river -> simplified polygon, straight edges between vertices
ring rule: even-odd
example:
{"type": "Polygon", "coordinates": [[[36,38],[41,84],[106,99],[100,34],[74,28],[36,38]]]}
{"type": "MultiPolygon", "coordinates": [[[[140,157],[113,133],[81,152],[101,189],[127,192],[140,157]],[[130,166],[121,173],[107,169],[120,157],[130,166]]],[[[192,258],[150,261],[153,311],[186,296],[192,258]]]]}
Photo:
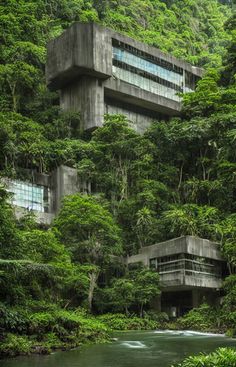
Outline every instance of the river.
{"type": "Polygon", "coordinates": [[[50,355],[44,356],[40,356],[36,355],[28,357],[20,357],[12,359],[0,361],[0,367],[170,367],[172,363],[180,361],[186,356],[196,354],[200,352],[210,352],[214,350],[218,347],[226,346],[236,348],[236,340],[219,335],[205,334],[197,333],[190,331],[130,331],[128,332],[120,332],[114,333],[115,342],[108,344],[101,344],[85,346],[78,349],[65,352],[56,352],[50,355]]]}

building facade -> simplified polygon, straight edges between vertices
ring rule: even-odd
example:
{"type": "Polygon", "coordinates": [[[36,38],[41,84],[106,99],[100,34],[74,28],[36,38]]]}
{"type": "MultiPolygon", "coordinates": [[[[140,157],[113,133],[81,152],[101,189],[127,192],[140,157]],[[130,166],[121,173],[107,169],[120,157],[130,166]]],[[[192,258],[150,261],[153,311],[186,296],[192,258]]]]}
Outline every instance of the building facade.
{"type": "Polygon", "coordinates": [[[179,115],[181,108],[181,98],[179,94],[194,91],[197,82],[202,76],[202,70],[163,52],[156,48],[147,45],[93,23],[75,23],[59,37],[51,41],[48,46],[46,71],[47,83],[51,90],[60,90],[60,105],[63,110],[68,111],[81,112],[81,127],[86,130],[95,128],[103,125],[104,114],[125,114],[135,130],[142,133],[150,125],[153,120],[164,119],[179,115]]]}
{"type": "Polygon", "coordinates": [[[1,182],[10,194],[10,201],[15,209],[15,214],[18,219],[28,212],[32,212],[35,216],[36,220],[39,224],[50,225],[56,215],[60,209],[63,198],[67,195],[75,194],[77,192],[90,193],[91,190],[90,183],[80,179],[76,169],[62,165],[49,174],[43,174],[31,172],[29,179],[22,180],[18,179],[2,178],[1,182]]]}
{"type": "Polygon", "coordinates": [[[219,296],[225,267],[225,263],[220,252],[219,245],[208,240],[192,236],[184,236],[175,239],[142,248],[138,255],[130,256],[127,260],[128,265],[131,266],[138,263],[142,263],[150,268],[154,269],[160,274],[160,285],[162,293],[157,303],[158,308],[171,316],[181,316],[194,307],[197,307],[204,302],[214,304],[219,296]]]}

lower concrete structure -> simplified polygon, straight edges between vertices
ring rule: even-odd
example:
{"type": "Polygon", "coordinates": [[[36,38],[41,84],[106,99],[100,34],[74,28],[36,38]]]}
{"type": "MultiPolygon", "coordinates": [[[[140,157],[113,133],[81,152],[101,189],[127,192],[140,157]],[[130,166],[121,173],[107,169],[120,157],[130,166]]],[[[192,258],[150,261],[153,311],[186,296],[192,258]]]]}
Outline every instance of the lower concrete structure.
{"type": "Polygon", "coordinates": [[[67,195],[73,194],[77,192],[90,193],[91,190],[90,183],[80,179],[76,169],[62,165],[49,174],[42,174],[31,172],[27,174],[27,179],[23,180],[18,179],[2,178],[1,181],[5,186],[7,191],[12,194],[10,200],[15,209],[15,214],[18,219],[28,212],[34,213],[37,222],[46,225],[50,225],[55,216],[60,209],[63,198],[67,195]]]}
{"type": "Polygon", "coordinates": [[[129,267],[133,264],[142,263],[147,266],[156,270],[160,275],[160,284],[162,292],[160,303],[157,299],[157,304],[162,311],[166,312],[171,316],[176,317],[182,315],[190,309],[194,307],[198,307],[201,303],[206,302],[210,304],[216,302],[217,297],[222,286],[222,280],[224,269],[224,261],[220,252],[219,245],[208,240],[192,236],[185,236],[174,239],[151,246],[142,248],[138,255],[130,256],[127,260],[129,267]]]}

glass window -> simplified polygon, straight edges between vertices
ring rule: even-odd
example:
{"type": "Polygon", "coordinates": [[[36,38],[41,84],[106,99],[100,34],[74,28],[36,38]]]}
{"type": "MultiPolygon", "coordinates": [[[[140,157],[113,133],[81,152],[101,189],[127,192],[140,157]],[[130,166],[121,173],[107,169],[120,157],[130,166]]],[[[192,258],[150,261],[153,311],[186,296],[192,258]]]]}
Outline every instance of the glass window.
{"type": "Polygon", "coordinates": [[[29,210],[33,210],[41,212],[46,212],[48,207],[48,188],[30,183],[31,182],[24,182],[13,180],[7,180],[7,191],[12,193],[11,203],[16,206],[25,208],[29,210]]]}
{"type": "Polygon", "coordinates": [[[113,47],[113,59],[120,61],[137,68],[147,72],[153,75],[158,76],[163,79],[182,87],[183,85],[184,80],[183,75],[180,74],[167,69],[163,67],[135,55],[125,50],[115,47],[113,47]]]}
{"type": "Polygon", "coordinates": [[[139,75],[133,73],[127,70],[117,67],[113,65],[113,74],[119,79],[136,86],[140,88],[148,91],[154,94],[160,95],[169,99],[172,99],[179,102],[181,101],[181,98],[177,95],[177,91],[176,90],[163,85],[139,75]]]}

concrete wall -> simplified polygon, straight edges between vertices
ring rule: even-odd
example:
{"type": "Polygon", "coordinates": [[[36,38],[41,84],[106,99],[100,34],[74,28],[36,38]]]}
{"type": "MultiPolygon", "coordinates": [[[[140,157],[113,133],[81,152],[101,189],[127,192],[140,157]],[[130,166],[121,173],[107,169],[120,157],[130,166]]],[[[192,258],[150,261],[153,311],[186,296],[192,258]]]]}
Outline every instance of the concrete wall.
{"type": "Polygon", "coordinates": [[[150,92],[128,83],[119,79],[110,78],[104,82],[105,94],[110,96],[111,98],[116,99],[120,101],[148,109],[148,110],[153,111],[164,114],[168,116],[175,116],[180,114],[181,108],[181,103],[150,92]]]}
{"type": "Polygon", "coordinates": [[[76,22],[60,36],[49,42],[47,52],[46,75],[48,86],[53,89],[60,89],[71,82],[74,82],[77,77],[81,75],[92,75],[99,78],[106,78],[112,75],[112,50],[111,39],[108,32],[104,32],[103,28],[93,23],[80,23],[76,22]]]}
{"type": "Polygon", "coordinates": [[[56,214],[60,209],[62,201],[65,196],[74,194],[78,192],[84,192],[89,193],[91,189],[89,182],[82,181],[79,177],[76,169],[67,166],[61,165],[56,170],[52,172],[51,177],[51,185],[53,205],[53,212],[56,214]]]}
{"type": "Polygon", "coordinates": [[[204,257],[219,260],[223,260],[219,245],[219,244],[213,242],[206,239],[204,239],[192,236],[186,236],[187,253],[202,257],[204,257]]]}
{"type": "Polygon", "coordinates": [[[105,109],[105,113],[108,114],[121,114],[126,116],[129,122],[129,126],[139,133],[144,133],[154,120],[155,121],[156,121],[160,118],[157,114],[156,117],[157,118],[149,116],[143,113],[140,113],[138,109],[136,111],[128,109],[124,103],[124,108],[121,107],[116,105],[108,104],[106,102],[105,109]]]}
{"type": "Polygon", "coordinates": [[[201,78],[203,73],[202,69],[195,67],[188,63],[178,59],[171,55],[162,52],[156,48],[140,42],[94,23],[82,23],[76,22],[60,36],[55,39],[50,41],[47,48],[47,55],[46,74],[48,85],[52,88],[59,88],[73,80],[79,75],[84,74],[96,76],[100,78],[107,78],[112,76],[112,39],[122,42],[142,51],[175,65],[201,78]]]}

